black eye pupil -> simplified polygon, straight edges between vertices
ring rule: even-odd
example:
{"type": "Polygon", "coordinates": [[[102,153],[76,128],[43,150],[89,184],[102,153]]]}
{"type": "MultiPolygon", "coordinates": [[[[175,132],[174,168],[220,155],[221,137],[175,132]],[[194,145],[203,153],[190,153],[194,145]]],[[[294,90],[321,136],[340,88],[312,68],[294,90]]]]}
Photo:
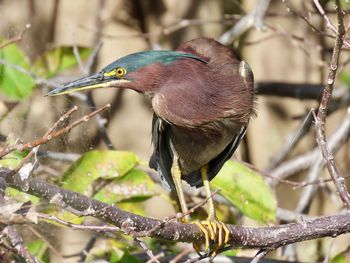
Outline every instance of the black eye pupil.
{"type": "Polygon", "coordinates": [[[122,75],[123,71],[120,69],[116,72],[120,75],[122,75]]]}

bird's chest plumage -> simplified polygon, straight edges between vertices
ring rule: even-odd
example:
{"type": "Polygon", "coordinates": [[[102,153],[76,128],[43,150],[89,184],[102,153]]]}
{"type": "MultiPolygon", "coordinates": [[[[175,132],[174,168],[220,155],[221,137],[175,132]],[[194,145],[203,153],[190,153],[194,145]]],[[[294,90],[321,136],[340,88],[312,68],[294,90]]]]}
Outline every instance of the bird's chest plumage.
{"type": "Polygon", "coordinates": [[[152,99],[153,109],[158,116],[170,123],[178,126],[187,127],[197,127],[210,122],[216,121],[225,117],[229,117],[230,113],[234,110],[235,95],[233,87],[234,79],[234,75],[227,77],[217,72],[208,66],[200,62],[195,61],[191,61],[186,63],[184,62],[171,66],[179,69],[172,70],[169,74],[164,82],[160,86],[158,91],[152,99]]]}

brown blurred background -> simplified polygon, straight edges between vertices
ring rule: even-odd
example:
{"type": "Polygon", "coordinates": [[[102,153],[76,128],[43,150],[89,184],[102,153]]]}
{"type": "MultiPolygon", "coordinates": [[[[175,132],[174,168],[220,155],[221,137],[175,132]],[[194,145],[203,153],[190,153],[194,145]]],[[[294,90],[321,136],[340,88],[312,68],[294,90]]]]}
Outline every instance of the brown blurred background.
{"type": "MultiPolygon", "coordinates": [[[[61,45],[68,46],[76,45],[94,48],[100,42],[104,43],[98,55],[97,70],[124,55],[134,52],[156,48],[165,49],[174,49],[184,41],[203,36],[219,39],[234,23],[243,14],[253,9],[259,1],[249,0],[244,1],[226,0],[154,0],[147,1],[137,0],[78,0],[74,1],[64,0],[1,0],[0,5],[0,35],[6,39],[20,32],[28,22],[32,26],[19,44],[33,61],[45,50],[61,45]],[[186,26],[186,20],[190,25],[186,26]]],[[[253,28],[232,44],[241,58],[249,63],[254,73],[256,82],[269,81],[321,84],[325,82],[332,40],[323,38],[311,30],[310,26],[297,16],[293,15],[281,1],[272,1],[264,21],[268,26],[264,32],[253,28]],[[321,47],[328,47],[327,52],[321,47]]],[[[249,153],[249,160],[257,169],[265,170],[269,165],[271,160],[286,142],[288,136],[297,130],[302,120],[294,117],[304,116],[312,107],[317,107],[318,100],[302,100],[277,96],[258,96],[258,115],[249,126],[245,152],[249,153]]],[[[132,91],[105,90],[93,92],[93,96],[97,105],[101,106],[110,102],[115,108],[105,117],[109,119],[107,131],[116,149],[132,151],[138,154],[143,160],[147,161],[151,151],[151,106],[146,99],[132,91]]],[[[80,112],[85,113],[89,111],[86,105],[73,98],[73,102],[66,98],[44,98],[47,88],[43,87],[37,89],[31,98],[18,104],[0,123],[1,133],[26,141],[42,135],[65,109],[74,104],[81,105],[80,112]],[[25,121],[18,121],[22,115],[26,115],[25,121]]],[[[90,149],[97,141],[100,148],[106,148],[102,142],[95,140],[97,130],[94,121],[76,128],[67,138],[47,144],[43,149],[82,153],[90,149]]],[[[341,206],[340,200],[322,187],[313,199],[308,214],[317,215],[336,213],[341,206]]],[[[331,239],[327,238],[320,241],[311,241],[296,245],[298,259],[309,262],[316,261],[321,254],[327,253],[331,239]]],[[[295,190],[288,184],[279,184],[275,189],[279,207],[294,211],[303,188],[295,190]]],[[[306,16],[321,30],[326,30],[324,23],[317,15],[310,15],[306,10],[315,10],[311,2],[301,0],[290,3],[293,8],[306,16]]],[[[314,130],[310,131],[287,157],[290,158],[309,151],[316,146],[314,130]]],[[[349,173],[349,146],[347,142],[337,154],[337,164],[344,175],[349,173]]],[[[339,125],[346,112],[345,108],[331,115],[327,120],[327,134],[331,134],[339,125]]],[[[336,238],[331,251],[332,256],[345,249],[349,243],[349,234],[336,238]]],[[[78,67],[55,78],[54,80],[61,83],[84,75],[78,67]]],[[[65,253],[73,253],[82,245],[70,235],[68,240],[69,248],[64,248],[65,253]]],[[[0,114],[4,117],[9,104],[1,101],[0,114]]],[[[174,212],[170,206],[165,212],[152,215],[161,218],[174,212]]],[[[296,174],[295,179],[302,179],[308,172],[296,174]]],[[[244,220],[243,224],[256,224],[248,220],[244,220]]],[[[153,205],[160,200],[152,200],[149,206],[153,205]]],[[[66,238],[65,233],[61,233],[62,238],[66,238]]],[[[327,171],[323,176],[327,177],[327,171]]]]}

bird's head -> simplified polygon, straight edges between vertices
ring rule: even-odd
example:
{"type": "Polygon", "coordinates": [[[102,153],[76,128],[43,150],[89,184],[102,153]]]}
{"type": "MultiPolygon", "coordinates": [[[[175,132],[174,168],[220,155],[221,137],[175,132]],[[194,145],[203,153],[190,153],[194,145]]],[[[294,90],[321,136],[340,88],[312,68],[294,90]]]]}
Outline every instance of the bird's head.
{"type": "Polygon", "coordinates": [[[95,89],[112,87],[117,88],[126,88],[135,90],[142,93],[150,93],[154,92],[160,82],[165,80],[168,75],[172,64],[176,61],[186,59],[196,60],[206,64],[206,62],[198,57],[192,54],[174,51],[145,51],[128,55],[117,60],[102,69],[99,73],[82,78],[65,84],[49,92],[46,96],[53,96],[70,93],[70,92],[95,89]]]}

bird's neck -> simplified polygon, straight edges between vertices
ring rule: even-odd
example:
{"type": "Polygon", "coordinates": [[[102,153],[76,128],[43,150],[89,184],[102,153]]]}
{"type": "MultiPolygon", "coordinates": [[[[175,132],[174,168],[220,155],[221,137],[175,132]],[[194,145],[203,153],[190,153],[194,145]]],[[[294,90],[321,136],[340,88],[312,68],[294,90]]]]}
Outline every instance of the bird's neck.
{"type": "Polygon", "coordinates": [[[129,88],[145,95],[151,98],[153,98],[160,90],[169,77],[170,73],[167,67],[160,63],[156,63],[149,66],[144,67],[137,71],[129,74],[129,78],[133,81],[125,84],[125,88],[129,88]]]}

